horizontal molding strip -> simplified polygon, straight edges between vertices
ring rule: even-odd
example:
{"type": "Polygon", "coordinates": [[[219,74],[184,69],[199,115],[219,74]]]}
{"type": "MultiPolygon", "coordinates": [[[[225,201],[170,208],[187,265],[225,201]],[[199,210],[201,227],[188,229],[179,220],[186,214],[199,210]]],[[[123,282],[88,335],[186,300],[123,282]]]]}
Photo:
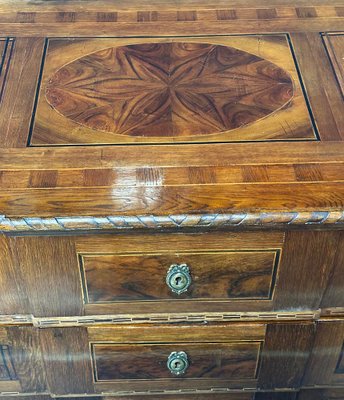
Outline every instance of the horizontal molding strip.
{"type": "Polygon", "coordinates": [[[29,324],[40,328],[63,327],[88,326],[115,324],[138,324],[147,323],[154,324],[187,323],[222,322],[245,322],[296,321],[306,321],[304,320],[315,321],[320,319],[321,315],[321,310],[303,310],[298,311],[289,311],[277,312],[273,311],[263,312],[243,312],[221,313],[202,313],[148,314],[132,314],[110,315],[95,315],[81,316],[59,317],[35,317],[32,315],[21,316],[11,315],[0,315],[0,324],[5,325],[16,325],[29,324]]]}
{"type": "Polygon", "coordinates": [[[333,226],[344,227],[344,211],[317,211],[309,212],[302,211],[298,212],[225,213],[209,214],[189,214],[157,216],[153,215],[129,216],[124,215],[112,216],[97,216],[53,217],[13,218],[0,215],[0,233],[19,232],[36,232],[59,231],[66,232],[96,230],[136,230],[145,229],[160,230],[164,229],[173,230],[180,230],[184,228],[229,228],[242,226],[247,227],[272,227],[305,226],[309,225],[314,226],[333,226]]]}

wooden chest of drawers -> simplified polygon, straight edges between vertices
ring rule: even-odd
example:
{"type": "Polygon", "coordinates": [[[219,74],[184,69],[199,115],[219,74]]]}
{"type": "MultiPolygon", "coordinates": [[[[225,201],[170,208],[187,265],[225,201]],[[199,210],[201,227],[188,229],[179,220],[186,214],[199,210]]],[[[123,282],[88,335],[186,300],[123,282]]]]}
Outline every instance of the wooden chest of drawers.
{"type": "Polygon", "coordinates": [[[251,0],[145,1],[5,1],[0,4],[0,398],[36,400],[65,399],[291,400],[344,399],[344,2],[340,0],[321,1],[251,0]]]}

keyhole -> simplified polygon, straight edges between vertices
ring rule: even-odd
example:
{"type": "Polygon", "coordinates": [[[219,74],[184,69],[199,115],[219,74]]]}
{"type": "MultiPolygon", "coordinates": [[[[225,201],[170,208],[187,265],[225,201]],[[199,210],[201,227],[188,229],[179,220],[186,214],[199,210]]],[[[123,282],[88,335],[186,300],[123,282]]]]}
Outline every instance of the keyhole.
{"type": "Polygon", "coordinates": [[[175,279],[175,284],[176,286],[180,286],[180,285],[182,282],[182,278],[179,276],[178,275],[175,279]]]}

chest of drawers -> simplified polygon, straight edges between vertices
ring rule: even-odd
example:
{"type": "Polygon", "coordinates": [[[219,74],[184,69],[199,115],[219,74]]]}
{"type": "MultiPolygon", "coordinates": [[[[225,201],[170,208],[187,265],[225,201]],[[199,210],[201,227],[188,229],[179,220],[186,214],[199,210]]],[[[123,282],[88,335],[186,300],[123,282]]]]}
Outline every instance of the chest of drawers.
{"type": "Polygon", "coordinates": [[[110,400],[121,399],[338,400],[344,397],[344,102],[344,4],[341,0],[317,1],[254,0],[154,2],[75,1],[23,2],[0,2],[0,397],[6,399],[48,400],[52,398],[110,400]]]}

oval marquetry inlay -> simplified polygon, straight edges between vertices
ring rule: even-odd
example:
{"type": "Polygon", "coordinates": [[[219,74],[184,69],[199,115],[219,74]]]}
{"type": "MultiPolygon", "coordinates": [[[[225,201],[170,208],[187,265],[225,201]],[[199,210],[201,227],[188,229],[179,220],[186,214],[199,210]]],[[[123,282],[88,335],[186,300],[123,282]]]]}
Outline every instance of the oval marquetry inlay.
{"type": "Polygon", "coordinates": [[[246,125],[267,116],[285,105],[293,97],[293,83],[288,73],[271,62],[249,53],[227,46],[201,43],[184,43],[174,42],[140,44],[104,49],[80,58],[60,68],[49,80],[46,90],[46,97],[49,104],[65,117],[91,129],[129,136],[154,137],[160,136],[173,137],[212,134],[230,130],[246,125]]]}

